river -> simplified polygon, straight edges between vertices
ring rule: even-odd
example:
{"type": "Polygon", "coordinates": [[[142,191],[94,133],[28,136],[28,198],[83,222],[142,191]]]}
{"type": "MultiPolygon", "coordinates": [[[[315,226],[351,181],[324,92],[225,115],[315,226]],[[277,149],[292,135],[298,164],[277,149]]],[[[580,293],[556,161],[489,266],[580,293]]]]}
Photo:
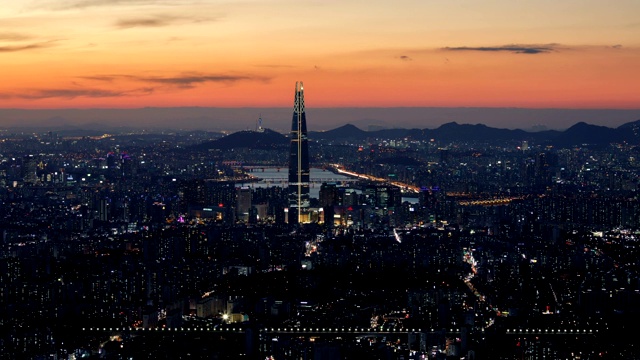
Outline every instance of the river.
{"type": "MultiPolygon", "coordinates": [[[[241,183],[237,183],[238,186],[246,186],[252,188],[260,188],[276,186],[284,188],[288,186],[288,167],[263,167],[257,166],[255,167],[244,167],[251,170],[250,174],[262,179],[260,181],[241,183]]],[[[311,198],[319,198],[319,193],[322,183],[329,182],[334,182],[345,186],[349,186],[359,180],[351,177],[335,173],[329,170],[318,168],[310,168],[310,188],[309,192],[311,198]]],[[[403,197],[402,202],[407,201],[411,203],[416,203],[418,198],[412,197],[403,197]]],[[[359,190],[354,190],[358,193],[362,192],[359,190]]]]}

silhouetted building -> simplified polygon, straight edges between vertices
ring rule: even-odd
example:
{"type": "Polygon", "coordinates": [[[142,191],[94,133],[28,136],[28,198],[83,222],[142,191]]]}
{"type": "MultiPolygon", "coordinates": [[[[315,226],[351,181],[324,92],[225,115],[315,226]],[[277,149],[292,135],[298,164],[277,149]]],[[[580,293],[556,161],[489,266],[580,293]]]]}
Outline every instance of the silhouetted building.
{"type": "Polygon", "coordinates": [[[28,155],[23,157],[21,171],[22,178],[25,183],[31,184],[35,184],[38,178],[36,173],[37,163],[37,159],[32,155],[28,155]]]}
{"type": "Polygon", "coordinates": [[[182,200],[185,212],[188,206],[196,205],[201,205],[223,207],[234,207],[236,204],[236,187],[234,182],[230,181],[221,181],[197,179],[186,181],[180,185],[180,191],[182,195],[182,200]]]}
{"type": "Polygon", "coordinates": [[[308,209],[310,205],[309,188],[309,156],[307,132],[304,99],[303,82],[296,82],[294,105],[292,124],[290,135],[291,142],[290,149],[289,172],[289,212],[288,219],[289,223],[296,224],[301,222],[305,222],[305,209],[308,209]]]}
{"type": "Polygon", "coordinates": [[[335,183],[322,183],[319,193],[319,205],[322,207],[326,207],[338,205],[340,204],[340,191],[335,183]]]}
{"type": "Polygon", "coordinates": [[[323,183],[320,189],[319,196],[319,204],[323,209],[324,219],[323,217],[323,221],[330,229],[333,225],[334,217],[335,214],[334,207],[341,204],[340,197],[340,191],[335,183],[323,183]]]}
{"type": "Polygon", "coordinates": [[[399,207],[401,203],[401,193],[399,188],[395,186],[391,185],[385,185],[371,184],[366,186],[365,191],[365,195],[368,203],[378,209],[384,209],[389,208],[393,209],[399,207]]]}
{"type": "Polygon", "coordinates": [[[248,221],[252,203],[252,190],[248,187],[241,187],[236,189],[236,214],[237,218],[243,221],[248,221]]]}

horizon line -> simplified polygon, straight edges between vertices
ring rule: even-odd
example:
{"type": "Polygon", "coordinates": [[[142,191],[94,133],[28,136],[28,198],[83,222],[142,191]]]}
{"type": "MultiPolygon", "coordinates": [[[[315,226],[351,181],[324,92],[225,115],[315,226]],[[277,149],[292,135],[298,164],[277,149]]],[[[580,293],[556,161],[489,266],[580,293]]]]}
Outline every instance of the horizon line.
{"type": "MultiPolygon", "coordinates": [[[[500,106],[316,106],[307,106],[304,108],[321,109],[418,109],[422,108],[427,109],[512,109],[537,110],[607,110],[640,111],[640,107],[532,107],[500,106]]],[[[0,107],[0,111],[5,110],[24,110],[29,111],[52,110],[121,110],[156,109],[208,108],[227,109],[238,109],[271,108],[276,109],[291,108],[289,106],[214,106],[184,105],[186,106],[152,106],[130,107],[64,107],[30,108],[8,107],[0,107]]]]}
{"type": "MultiPolygon", "coordinates": [[[[305,108],[310,117],[307,125],[320,131],[330,130],[346,124],[352,124],[362,129],[382,128],[425,129],[434,129],[443,124],[455,122],[461,124],[482,124],[493,128],[538,131],[545,129],[564,130],[580,122],[613,128],[640,119],[640,109],[626,109],[542,108],[492,107],[398,107],[331,107],[305,108]]],[[[84,127],[100,125],[104,128],[120,127],[170,129],[195,129],[231,131],[253,128],[257,118],[261,117],[265,120],[262,126],[273,129],[290,129],[291,107],[229,107],[175,106],[156,107],[147,106],[134,108],[58,108],[48,109],[0,108],[0,125],[4,128],[60,128],[65,126],[84,127]]]]}

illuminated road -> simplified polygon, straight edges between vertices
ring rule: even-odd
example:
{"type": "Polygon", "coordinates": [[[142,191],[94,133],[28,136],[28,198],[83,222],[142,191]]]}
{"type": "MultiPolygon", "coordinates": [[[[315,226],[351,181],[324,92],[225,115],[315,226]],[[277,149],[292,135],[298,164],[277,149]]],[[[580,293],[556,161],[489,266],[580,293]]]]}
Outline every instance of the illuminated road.
{"type": "Polygon", "coordinates": [[[506,197],[504,198],[499,198],[479,200],[464,200],[458,201],[458,205],[463,206],[492,206],[505,205],[510,203],[514,200],[523,199],[522,197],[506,197]]]}
{"type": "Polygon", "coordinates": [[[347,170],[343,166],[339,164],[329,164],[337,173],[361,179],[377,182],[389,183],[390,184],[398,187],[403,190],[418,193],[420,192],[420,188],[416,186],[397,181],[392,181],[387,179],[381,178],[366,174],[362,174],[347,170]]]}

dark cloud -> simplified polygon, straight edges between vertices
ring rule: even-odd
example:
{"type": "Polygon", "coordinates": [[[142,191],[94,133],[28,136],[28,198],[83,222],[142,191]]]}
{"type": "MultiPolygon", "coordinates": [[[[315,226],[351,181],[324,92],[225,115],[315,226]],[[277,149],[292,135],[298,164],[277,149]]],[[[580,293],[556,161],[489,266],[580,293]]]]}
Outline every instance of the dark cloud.
{"type": "Polygon", "coordinates": [[[151,88],[144,88],[122,91],[88,88],[84,88],[78,89],[73,88],[69,89],[35,89],[17,93],[0,93],[0,98],[14,98],[34,100],[42,99],[55,98],[73,99],[78,97],[93,98],[122,97],[123,96],[136,96],[147,95],[153,93],[155,89],[151,88]]]}
{"type": "Polygon", "coordinates": [[[181,75],[169,77],[143,76],[132,76],[131,78],[139,81],[160,84],[174,86],[181,88],[191,88],[198,84],[214,82],[212,83],[233,83],[239,81],[249,80],[258,81],[267,81],[267,78],[255,77],[244,75],[207,74],[190,73],[181,75]]]}
{"type": "Polygon", "coordinates": [[[232,83],[240,81],[260,81],[265,82],[270,80],[270,78],[247,75],[214,74],[192,73],[184,73],[176,76],[152,76],[130,75],[101,75],[83,76],[78,78],[87,80],[111,82],[119,79],[123,79],[182,88],[194,88],[197,84],[210,83],[232,83]]]}
{"type": "Polygon", "coordinates": [[[116,28],[124,29],[136,27],[161,27],[183,23],[196,23],[208,21],[212,19],[200,17],[188,17],[168,15],[154,15],[156,16],[141,17],[137,18],[121,19],[114,24],[116,28]]]}
{"type": "Polygon", "coordinates": [[[110,82],[116,79],[117,76],[107,75],[97,75],[93,76],[84,76],[78,78],[89,80],[102,81],[110,82]]]}
{"type": "Polygon", "coordinates": [[[53,46],[50,42],[46,42],[42,43],[36,43],[21,45],[4,46],[0,46],[0,53],[15,52],[34,50],[43,48],[47,48],[53,46]]]}
{"type": "Polygon", "coordinates": [[[554,51],[555,49],[553,45],[536,46],[520,45],[504,45],[506,46],[490,47],[445,47],[444,50],[453,51],[471,51],[494,52],[508,52],[520,54],[533,54],[548,53],[554,51]]]}
{"type": "Polygon", "coordinates": [[[29,90],[18,93],[4,93],[0,94],[0,98],[11,98],[30,99],[34,100],[38,99],[57,98],[62,98],[71,99],[79,97],[91,97],[95,98],[100,97],[114,97],[121,96],[123,93],[108,90],[96,89],[38,89],[34,90],[29,90]]]}
{"type": "Polygon", "coordinates": [[[55,10],[83,9],[85,8],[106,6],[139,5],[173,5],[182,3],[178,1],[162,0],[57,0],[53,1],[49,1],[48,4],[42,4],[40,5],[55,10]]]}
{"type": "Polygon", "coordinates": [[[158,91],[166,91],[172,89],[189,89],[204,83],[233,83],[239,81],[268,81],[268,78],[244,75],[186,73],[180,75],[167,77],[157,76],[121,75],[115,74],[82,76],[77,78],[91,82],[109,82],[117,85],[118,80],[132,81],[148,85],[130,89],[105,89],[98,87],[83,86],[80,82],[73,82],[69,88],[35,89],[5,93],[0,93],[0,98],[5,99],[17,98],[34,100],[52,98],[72,99],[81,97],[88,98],[105,98],[148,95],[158,91]]]}
{"type": "Polygon", "coordinates": [[[170,16],[155,16],[157,17],[141,18],[121,19],[116,22],[115,26],[122,29],[137,27],[161,27],[170,25],[176,22],[179,18],[174,17],[170,16]]]}
{"type": "Polygon", "coordinates": [[[412,58],[406,55],[402,55],[398,57],[400,58],[398,59],[405,61],[411,61],[412,59],[412,58]]]}
{"type": "Polygon", "coordinates": [[[289,65],[282,65],[270,64],[266,64],[264,65],[254,65],[255,67],[272,68],[294,68],[297,66],[289,65]]]}
{"type": "Polygon", "coordinates": [[[0,41],[20,41],[29,40],[33,37],[25,34],[8,32],[0,32],[0,41]]]}

